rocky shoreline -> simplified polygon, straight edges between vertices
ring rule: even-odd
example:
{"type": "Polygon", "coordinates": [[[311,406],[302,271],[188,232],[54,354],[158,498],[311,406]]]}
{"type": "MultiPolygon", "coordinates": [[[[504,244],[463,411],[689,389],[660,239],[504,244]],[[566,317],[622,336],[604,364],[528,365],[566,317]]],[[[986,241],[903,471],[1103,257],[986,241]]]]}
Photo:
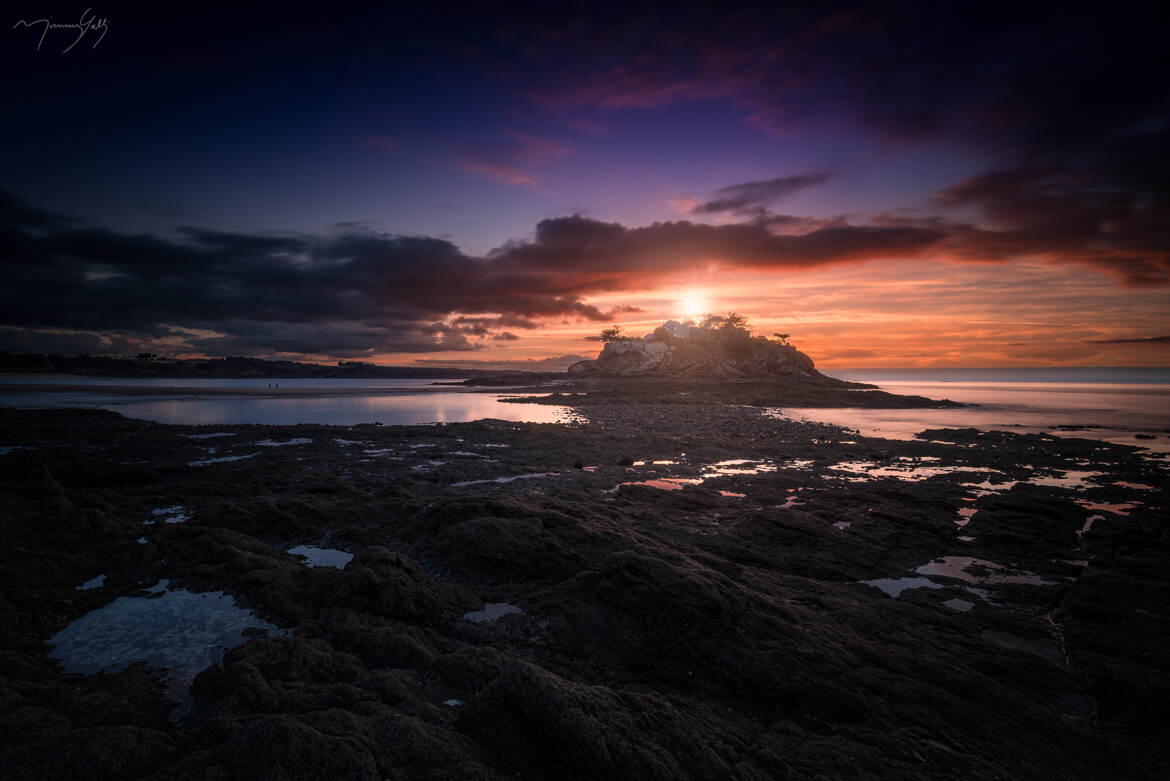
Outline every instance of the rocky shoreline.
{"type": "Polygon", "coordinates": [[[1163,778],[1170,773],[1170,574],[1166,464],[1131,447],[1080,439],[957,430],[927,432],[918,442],[867,439],[833,426],[784,420],[756,407],[662,398],[598,389],[557,391],[589,420],[580,424],[528,424],[489,420],[433,426],[164,426],[97,411],[0,411],[0,506],[5,517],[0,615],[0,776],[7,778],[741,778],[1163,778]],[[68,672],[61,632],[84,616],[186,593],[224,595],[256,619],[194,678],[144,662],[101,674],[68,672]],[[341,551],[344,566],[313,566],[291,549],[341,551]]]}
{"type": "Polygon", "coordinates": [[[543,395],[518,396],[504,399],[511,402],[591,407],[598,405],[697,405],[708,406],[735,405],[768,408],[795,407],[889,409],[934,408],[955,408],[966,406],[946,399],[938,400],[915,395],[893,394],[863,383],[854,383],[834,379],[830,382],[790,382],[762,379],[725,378],[721,379],[653,377],[609,377],[558,381],[549,393],[550,383],[510,388],[511,392],[543,395]]]}

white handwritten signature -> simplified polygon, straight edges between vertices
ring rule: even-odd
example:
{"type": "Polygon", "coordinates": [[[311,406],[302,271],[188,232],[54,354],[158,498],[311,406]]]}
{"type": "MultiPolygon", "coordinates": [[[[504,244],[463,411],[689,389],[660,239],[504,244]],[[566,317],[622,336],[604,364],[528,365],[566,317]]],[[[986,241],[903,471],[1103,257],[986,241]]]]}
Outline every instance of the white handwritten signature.
{"type": "Polygon", "coordinates": [[[50,18],[37,19],[31,22],[24,20],[17,21],[13,28],[23,27],[30,28],[38,24],[43,25],[42,32],[37,48],[39,52],[47,33],[51,29],[72,29],[77,31],[77,37],[61,53],[68,53],[90,30],[102,32],[90,49],[96,49],[108,30],[109,23],[107,18],[94,18],[91,12],[92,8],[88,8],[82,13],[78,23],[70,24],[53,23],[50,18]]]}

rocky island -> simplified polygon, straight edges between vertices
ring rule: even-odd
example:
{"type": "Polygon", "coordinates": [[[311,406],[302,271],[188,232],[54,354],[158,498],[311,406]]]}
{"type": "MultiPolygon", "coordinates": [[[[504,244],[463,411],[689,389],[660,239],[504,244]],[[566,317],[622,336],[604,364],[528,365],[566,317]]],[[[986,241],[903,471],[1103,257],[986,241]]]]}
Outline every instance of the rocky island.
{"type": "Polygon", "coordinates": [[[839,427],[784,419],[768,407],[783,394],[875,394],[818,374],[808,358],[786,344],[754,340],[732,359],[695,342],[613,340],[595,362],[573,367],[557,394],[580,418],[560,425],[481,421],[429,426],[165,426],[94,410],[0,410],[0,506],[6,543],[0,549],[0,776],[6,779],[395,779],[1165,778],[1170,769],[1170,570],[1166,463],[1135,447],[1046,435],[933,429],[910,441],[869,439],[839,427]]]}
{"type": "MultiPolygon", "coordinates": [[[[549,374],[529,377],[537,384],[527,390],[538,391],[553,379],[561,386],[551,395],[514,399],[530,403],[562,404],[570,393],[576,406],[614,403],[735,404],[762,407],[944,408],[962,406],[951,401],[888,393],[868,384],[839,380],[816,371],[812,358],[789,343],[787,334],[776,334],[772,339],[753,334],[744,317],[732,312],[725,316],[709,315],[701,323],[668,321],[640,338],[625,336],[617,326],[603,330],[598,338],[605,345],[597,358],[570,364],[563,380],[549,374]]],[[[516,384],[518,377],[507,375],[467,380],[468,385],[516,384]]]]}

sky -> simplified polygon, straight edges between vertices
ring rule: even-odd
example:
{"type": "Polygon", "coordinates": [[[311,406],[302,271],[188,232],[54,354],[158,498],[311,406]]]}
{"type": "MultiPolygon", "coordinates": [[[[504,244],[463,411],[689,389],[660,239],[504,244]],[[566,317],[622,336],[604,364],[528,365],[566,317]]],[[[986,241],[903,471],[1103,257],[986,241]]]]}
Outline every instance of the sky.
{"type": "Polygon", "coordinates": [[[386,364],[556,369],[598,352],[595,334],[613,323],[638,336],[666,320],[737,311],[761,334],[785,333],[821,367],[1170,366],[1170,55],[1152,5],[926,4],[563,3],[540,9],[497,3],[414,6],[332,4],[303,11],[204,4],[187,9],[29,1],[4,10],[0,108],[0,350],[175,357],[239,355],[317,361],[356,360],[386,364]]]}

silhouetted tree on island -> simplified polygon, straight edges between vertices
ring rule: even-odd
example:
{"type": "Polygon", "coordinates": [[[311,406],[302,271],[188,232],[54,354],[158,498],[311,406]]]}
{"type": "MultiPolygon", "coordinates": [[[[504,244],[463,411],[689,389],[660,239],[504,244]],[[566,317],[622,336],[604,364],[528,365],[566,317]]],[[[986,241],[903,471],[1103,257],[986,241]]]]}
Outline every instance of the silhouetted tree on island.
{"type": "Polygon", "coordinates": [[[602,342],[607,343],[621,341],[626,338],[622,333],[622,327],[615,325],[604,329],[600,332],[599,337],[602,342]]]}
{"type": "Polygon", "coordinates": [[[746,317],[733,311],[728,313],[722,320],[724,329],[733,330],[748,330],[747,326],[748,322],[746,317]]]}

